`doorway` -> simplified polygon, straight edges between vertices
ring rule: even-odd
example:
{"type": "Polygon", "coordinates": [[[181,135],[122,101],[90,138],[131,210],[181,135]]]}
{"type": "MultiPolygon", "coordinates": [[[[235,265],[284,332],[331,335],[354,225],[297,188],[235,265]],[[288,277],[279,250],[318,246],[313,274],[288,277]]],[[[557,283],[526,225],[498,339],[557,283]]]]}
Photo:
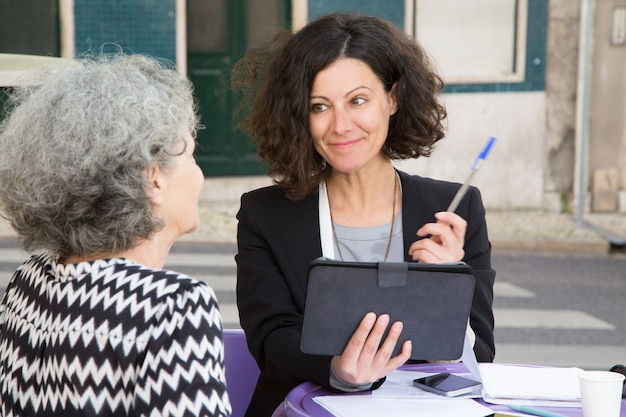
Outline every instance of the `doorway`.
{"type": "Polygon", "coordinates": [[[266,169],[257,156],[255,147],[250,138],[237,130],[233,115],[236,103],[230,88],[230,70],[247,49],[260,43],[276,29],[289,27],[291,13],[290,0],[187,0],[187,31],[188,75],[195,87],[195,92],[199,102],[201,114],[201,124],[206,127],[198,131],[198,144],[196,158],[206,177],[257,175],[266,173],[266,169]]]}

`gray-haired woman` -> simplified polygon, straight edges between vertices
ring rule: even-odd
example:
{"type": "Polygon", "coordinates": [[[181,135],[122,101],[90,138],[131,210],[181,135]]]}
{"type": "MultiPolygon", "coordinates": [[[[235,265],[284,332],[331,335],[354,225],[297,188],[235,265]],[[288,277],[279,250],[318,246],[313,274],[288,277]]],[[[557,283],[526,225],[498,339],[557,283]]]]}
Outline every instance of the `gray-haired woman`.
{"type": "Polygon", "coordinates": [[[14,274],[0,305],[0,414],[7,416],[28,415],[180,415],[229,416],[231,408],[225,386],[221,318],[214,293],[208,285],[163,268],[170,248],[180,235],[196,230],[199,220],[197,205],[204,179],[193,155],[198,120],[190,82],[157,60],[143,56],[116,54],[78,60],[74,64],[45,72],[30,87],[18,88],[11,97],[10,111],[0,127],[0,203],[3,216],[12,224],[24,249],[35,253],[14,274]]]}

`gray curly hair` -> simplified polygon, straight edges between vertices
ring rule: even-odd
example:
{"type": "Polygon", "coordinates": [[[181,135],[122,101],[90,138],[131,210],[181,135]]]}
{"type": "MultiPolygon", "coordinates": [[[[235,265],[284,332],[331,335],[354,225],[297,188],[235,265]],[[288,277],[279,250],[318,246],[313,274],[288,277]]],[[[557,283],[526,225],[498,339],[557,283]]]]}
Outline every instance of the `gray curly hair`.
{"type": "Polygon", "coordinates": [[[188,133],[195,139],[198,116],[191,83],[163,62],[142,55],[125,55],[120,53],[80,59],[62,68],[49,69],[38,74],[37,83],[18,88],[9,97],[9,112],[0,125],[0,212],[17,232],[20,243],[27,251],[46,250],[63,257],[71,255],[87,255],[109,250],[116,252],[134,247],[140,238],[148,238],[163,226],[162,220],[156,217],[146,190],[148,169],[156,164],[167,173],[188,133]]]}

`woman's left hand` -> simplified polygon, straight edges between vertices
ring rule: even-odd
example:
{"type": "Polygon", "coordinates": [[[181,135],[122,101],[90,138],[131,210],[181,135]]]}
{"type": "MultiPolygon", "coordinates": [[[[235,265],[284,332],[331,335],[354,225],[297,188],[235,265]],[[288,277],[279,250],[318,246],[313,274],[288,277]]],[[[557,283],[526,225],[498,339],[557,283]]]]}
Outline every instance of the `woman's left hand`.
{"type": "Polygon", "coordinates": [[[414,261],[426,263],[436,263],[457,262],[462,260],[464,256],[463,246],[467,227],[467,222],[462,218],[456,214],[451,212],[439,212],[435,214],[437,221],[436,223],[427,223],[418,230],[416,234],[419,236],[429,236],[413,243],[409,249],[409,253],[414,261]]]}

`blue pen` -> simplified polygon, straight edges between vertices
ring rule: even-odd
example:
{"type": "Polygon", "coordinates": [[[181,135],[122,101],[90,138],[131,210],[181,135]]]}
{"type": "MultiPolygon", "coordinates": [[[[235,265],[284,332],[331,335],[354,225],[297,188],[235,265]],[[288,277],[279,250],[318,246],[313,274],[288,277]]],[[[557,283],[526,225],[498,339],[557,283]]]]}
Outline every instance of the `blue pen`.
{"type": "Polygon", "coordinates": [[[465,182],[459,189],[447,210],[449,212],[454,212],[465,194],[473,178],[480,167],[481,163],[485,160],[491,149],[496,139],[495,137],[490,137],[487,143],[483,149],[476,158],[474,162],[471,167],[471,171],[468,177],[465,182]]]}
{"type": "Polygon", "coordinates": [[[547,411],[536,409],[531,407],[515,405],[507,405],[510,409],[521,412],[542,417],[566,417],[564,415],[547,411]]]}

